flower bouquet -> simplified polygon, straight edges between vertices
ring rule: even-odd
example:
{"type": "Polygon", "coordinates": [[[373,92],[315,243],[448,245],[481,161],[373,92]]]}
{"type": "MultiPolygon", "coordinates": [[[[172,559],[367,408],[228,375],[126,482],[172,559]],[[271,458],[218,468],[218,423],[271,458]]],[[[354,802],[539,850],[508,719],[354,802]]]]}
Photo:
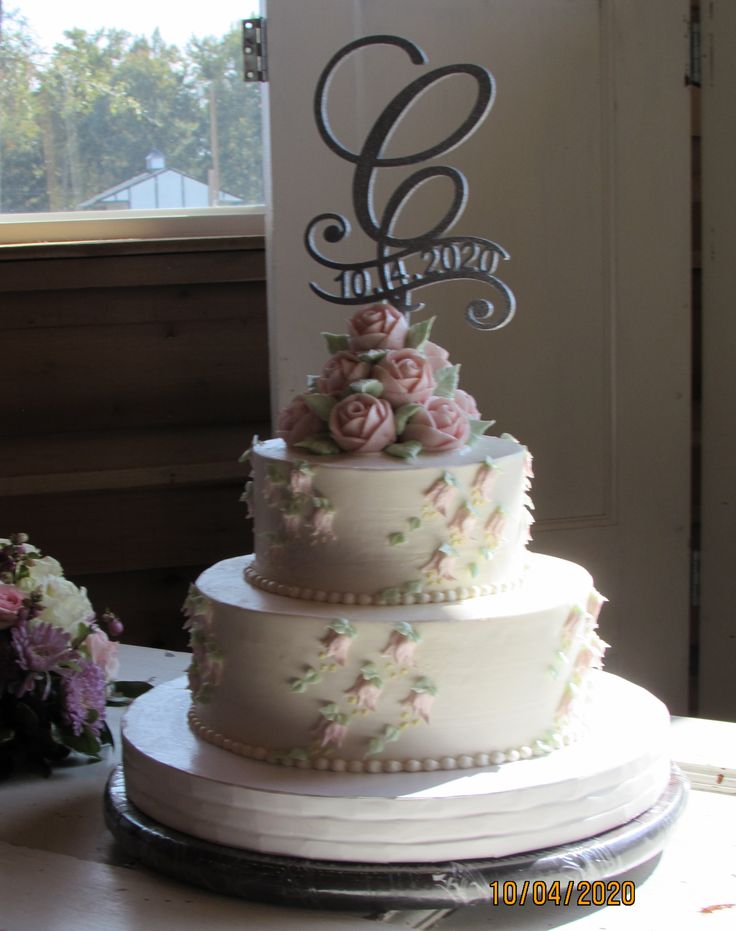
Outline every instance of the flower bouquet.
{"type": "Polygon", "coordinates": [[[105,717],[106,703],[122,704],[149,687],[142,683],[120,683],[128,688],[117,689],[114,683],[118,670],[117,643],[109,638],[121,634],[123,627],[118,617],[107,610],[98,619],[84,591],[65,578],[59,561],[43,555],[29,543],[26,534],[15,534],[9,539],[0,539],[0,778],[9,775],[14,769],[31,767],[49,776],[52,765],[59,763],[73,751],[95,761],[100,759],[103,747],[113,742],[105,717]]]}

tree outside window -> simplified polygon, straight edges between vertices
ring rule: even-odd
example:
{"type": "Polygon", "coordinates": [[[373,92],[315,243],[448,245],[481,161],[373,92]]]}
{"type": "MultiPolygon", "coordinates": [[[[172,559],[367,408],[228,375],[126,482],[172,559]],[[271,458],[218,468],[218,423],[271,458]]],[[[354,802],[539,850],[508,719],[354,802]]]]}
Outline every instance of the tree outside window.
{"type": "MultiPolygon", "coordinates": [[[[184,48],[164,42],[158,30],[149,38],[109,27],[92,32],[74,28],[66,30],[64,42],[45,53],[36,43],[26,22],[17,12],[4,10],[0,0],[0,213],[58,212],[85,209],[124,209],[131,204],[125,193],[132,184],[157,181],[159,192],[180,187],[205,198],[205,205],[262,204],[260,88],[242,81],[241,33],[236,27],[220,37],[191,38],[184,48]]],[[[189,206],[185,202],[152,204],[156,206],[189,206]]]]}

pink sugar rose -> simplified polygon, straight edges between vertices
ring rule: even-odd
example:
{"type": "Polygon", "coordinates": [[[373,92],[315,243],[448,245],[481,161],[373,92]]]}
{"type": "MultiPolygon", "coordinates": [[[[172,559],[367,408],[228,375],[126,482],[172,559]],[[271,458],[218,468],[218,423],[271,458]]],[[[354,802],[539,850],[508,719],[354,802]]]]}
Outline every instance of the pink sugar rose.
{"type": "Polygon", "coordinates": [[[354,696],[358,709],[362,709],[372,711],[376,710],[378,700],[381,694],[382,687],[371,680],[364,678],[361,674],[351,688],[346,690],[346,694],[354,696]]]}
{"type": "Polygon", "coordinates": [[[444,451],[459,448],[466,444],[470,434],[470,427],[467,415],[456,401],[448,398],[432,397],[409,421],[402,435],[404,441],[418,441],[426,451],[444,451]]]}
{"type": "Polygon", "coordinates": [[[373,367],[372,376],[383,384],[383,398],[396,408],[408,403],[424,403],[432,396],[435,386],[432,368],[428,360],[417,350],[409,348],[388,351],[385,357],[373,367]]]}
{"type": "Polygon", "coordinates": [[[361,361],[353,352],[341,351],[333,355],[324,366],[322,374],[315,384],[316,389],[320,394],[338,395],[347,389],[351,383],[369,377],[371,366],[369,362],[361,361]]]}
{"type": "Polygon", "coordinates": [[[335,721],[326,722],[319,735],[321,737],[320,748],[340,748],[347,734],[348,729],[346,724],[335,721]]]}
{"type": "Polygon", "coordinates": [[[426,341],[422,348],[422,352],[430,364],[433,371],[435,372],[450,365],[448,351],[443,347],[430,341],[426,341]]]}
{"type": "Polygon", "coordinates": [[[404,666],[409,667],[414,665],[414,661],[413,654],[419,642],[403,635],[401,632],[395,630],[390,633],[388,642],[381,655],[390,657],[400,666],[404,666]]]}
{"type": "Polygon", "coordinates": [[[331,412],[329,420],[329,430],[332,437],[341,449],[354,453],[369,453],[379,451],[396,441],[396,429],[393,411],[390,404],[384,399],[361,393],[349,395],[336,403],[331,412]]]}
{"type": "Polygon", "coordinates": [[[430,711],[435,698],[429,691],[421,692],[416,692],[412,691],[408,697],[403,701],[408,704],[413,712],[427,723],[429,723],[430,717],[430,711]]]}
{"type": "Polygon", "coordinates": [[[349,324],[350,348],[356,352],[374,349],[396,349],[403,348],[408,327],[407,321],[404,315],[388,303],[378,303],[361,309],[354,315],[349,324]]]}
{"type": "Polygon", "coordinates": [[[332,659],[339,665],[344,666],[347,662],[349,649],[351,645],[351,637],[346,634],[342,634],[330,628],[321,641],[325,648],[325,656],[332,659]]]}
{"type": "Polygon", "coordinates": [[[288,446],[292,446],[313,435],[322,432],[324,427],[323,420],[309,408],[302,395],[298,395],[278,414],[276,429],[276,435],[284,439],[288,446]]]}
{"type": "Polygon", "coordinates": [[[23,607],[24,593],[14,585],[8,584],[0,584],[0,630],[5,629],[14,625],[18,619],[18,616],[23,607]]]}
{"type": "Polygon", "coordinates": [[[480,419],[480,413],[478,409],[477,404],[473,396],[461,389],[456,390],[453,398],[470,419],[480,419]]]}

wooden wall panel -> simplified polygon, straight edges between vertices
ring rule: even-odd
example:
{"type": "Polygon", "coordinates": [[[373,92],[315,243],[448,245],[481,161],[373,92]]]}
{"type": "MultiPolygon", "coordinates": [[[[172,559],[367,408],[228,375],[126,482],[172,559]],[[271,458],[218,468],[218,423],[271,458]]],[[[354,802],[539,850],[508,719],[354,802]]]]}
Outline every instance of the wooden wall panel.
{"type": "Polygon", "coordinates": [[[256,432],[267,433],[269,416],[268,359],[263,241],[231,238],[147,243],[90,243],[0,248],[0,333],[4,362],[0,370],[0,397],[4,398],[0,437],[0,536],[24,530],[39,547],[61,560],[69,577],[88,586],[94,604],[126,614],[126,641],[174,648],[182,646],[180,606],[189,583],[206,564],[251,550],[252,540],[240,499],[246,468],[236,460],[256,432]]]}

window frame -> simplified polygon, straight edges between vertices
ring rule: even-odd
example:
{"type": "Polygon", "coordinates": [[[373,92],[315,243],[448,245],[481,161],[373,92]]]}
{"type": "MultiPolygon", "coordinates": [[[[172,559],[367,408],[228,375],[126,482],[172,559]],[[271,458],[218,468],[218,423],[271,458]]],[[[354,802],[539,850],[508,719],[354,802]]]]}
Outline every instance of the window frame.
{"type": "Polygon", "coordinates": [[[263,236],[265,231],[265,205],[204,208],[177,208],[140,211],[132,210],[72,211],[59,213],[0,214],[0,246],[100,241],[187,239],[221,236],[263,236]]]}

